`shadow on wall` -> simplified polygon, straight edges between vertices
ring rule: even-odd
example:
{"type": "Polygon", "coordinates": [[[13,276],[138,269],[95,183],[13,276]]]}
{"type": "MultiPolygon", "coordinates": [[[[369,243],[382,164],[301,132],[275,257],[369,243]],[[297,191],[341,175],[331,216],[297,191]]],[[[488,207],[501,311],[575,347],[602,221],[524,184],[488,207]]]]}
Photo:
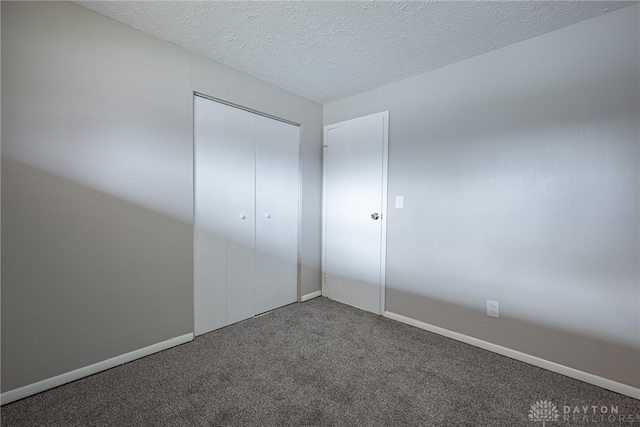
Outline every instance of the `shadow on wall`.
{"type": "MultiPolygon", "coordinates": [[[[622,343],[602,335],[590,335],[580,331],[546,325],[522,317],[501,305],[499,319],[488,317],[484,309],[441,300],[426,293],[419,295],[398,290],[398,283],[387,283],[387,305],[388,307],[391,293],[394,304],[404,303],[404,307],[410,307],[403,313],[395,313],[418,320],[427,312],[430,319],[427,323],[530,355],[638,388],[640,384],[640,346],[632,343],[622,343]],[[460,328],[452,328],[450,318],[455,317],[460,328]],[[508,336],[510,342],[506,343],[501,341],[501,336],[508,336]]],[[[425,288],[429,288],[431,284],[425,283],[425,288]]]]}
{"type": "MultiPolygon", "coordinates": [[[[193,319],[192,294],[192,225],[159,214],[4,158],[2,165],[3,226],[2,370],[3,392],[29,384],[191,331],[193,319]]],[[[445,301],[430,294],[429,288],[443,284],[424,283],[425,292],[421,294],[402,291],[402,283],[387,281],[387,306],[402,304],[409,309],[400,314],[420,320],[420,313],[428,313],[431,324],[452,329],[449,324],[439,324],[438,319],[456,317],[460,325],[478,327],[475,337],[500,344],[500,334],[521,337],[513,349],[637,387],[639,383],[638,348],[609,340],[606,336],[587,335],[566,329],[549,327],[523,318],[503,307],[500,319],[490,319],[478,308],[445,301]]],[[[458,332],[469,334],[467,329],[461,328],[458,332]]]]}
{"type": "MultiPolygon", "coordinates": [[[[409,105],[391,104],[389,194],[404,194],[404,210],[389,209],[388,220],[386,310],[636,387],[640,387],[640,316],[638,302],[638,154],[638,65],[625,75],[614,75],[588,85],[564,82],[556,87],[543,86],[538,93],[523,83],[517,92],[499,91],[474,98],[447,96],[446,73],[434,72],[424,92],[443,103],[419,101],[409,105]],[[485,299],[500,300],[502,319],[487,319],[484,310],[485,299]]],[[[481,86],[480,80],[469,83],[481,86]]]]}
{"type": "MultiPolygon", "coordinates": [[[[9,159],[2,157],[2,393],[182,335],[193,331],[193,223],[177,220],[175,216],[150,209],[9,159]]],[[[257,251],[256,255],[276,256],[280,248],[276,245],[272,251],[257,251]]],[[[206,230],[210,233],[223,233],[225,230],[206,230]]]]}
{"type": "MultiPolygon", "coordinates": [[[[429,289],[440,289],[444,283],[436,283],[422,282],[424,293],[411,293],[402,290],[404,284],[386,281],[386,311],[424,322],[442,328],[514,350],[571,368],[635,387],[640,387],[640,346],[633,342],[622,342],[618,339],[604,335],[588,334],[581,330],[551,326],[520,316],[518,312],[508,308],[502,308],[499,319],[488,317],[485,310],[478,307],[441,299],[436,295],[430,295],[429,289]],[[404,306],[404,312],[396,312],[389,306],[404,306]],[[452,327],[451,318],[456,318],[456,324],[460,328],[452,327]],[[507,342],[503,341],[502,336],[510,337],[507,342]],[[429,321],[424,321],[425,313],[429,321]]],[[[358,282],[361,288],[376,292],[377,284],[358,282]]],[[[340,283],[342,275],[332,273],[326,273],[334,283],[340,283]]],[[[345,265],[357,262],[357,258],[344,259],[345,265]]],[[[347,276],[347,281],[357,280],[352,276],[347,276]]],[[[336,271],[345,267],[336,266],[336,271]]]]}
{"type": "Polygon", "coordinates": [[[2,158],[2,392],[10,390],[185,334],[193,331],[192,277],[192,228],[190,224],[41,171],[32,167],[2,158]]]}

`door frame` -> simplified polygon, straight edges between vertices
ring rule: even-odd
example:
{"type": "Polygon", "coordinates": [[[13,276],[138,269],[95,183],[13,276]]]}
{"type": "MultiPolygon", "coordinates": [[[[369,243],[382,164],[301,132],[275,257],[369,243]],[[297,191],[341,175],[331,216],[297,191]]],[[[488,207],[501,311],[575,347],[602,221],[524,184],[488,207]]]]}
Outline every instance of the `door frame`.
{"type": "Polygon", "coordinates": [[[381,232],[380,269],[380,290],[379,313],[381,315],[385,314],[386,264],[387,230],[388,198],[388,163],[389,141],[389,110],[380,112],[347,120],[324,126],[323,131],[322,160],[322,228],[321,281],[321,292],[323,296],[327,296],[326,281],[326,238],[327,240],[326,213],[326,186],[327,164],[326,159],[327,149],[328,131],[340,127],[350,124],[364,118],[381,117],[383,121],[382,185],[381,232]]]}

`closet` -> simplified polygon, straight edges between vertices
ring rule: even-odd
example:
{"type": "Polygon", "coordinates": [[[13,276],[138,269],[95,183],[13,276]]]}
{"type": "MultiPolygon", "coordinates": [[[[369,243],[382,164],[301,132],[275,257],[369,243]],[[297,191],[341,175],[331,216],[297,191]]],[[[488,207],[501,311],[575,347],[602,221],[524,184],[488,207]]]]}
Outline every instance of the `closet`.
{"type": "Polygon", "coordinates": [[[195,334],[199,335],[296,301],[298,276],[299,126],[288,123],[218,102],[196,95],[194,99],[194,294],[195,334]]]}

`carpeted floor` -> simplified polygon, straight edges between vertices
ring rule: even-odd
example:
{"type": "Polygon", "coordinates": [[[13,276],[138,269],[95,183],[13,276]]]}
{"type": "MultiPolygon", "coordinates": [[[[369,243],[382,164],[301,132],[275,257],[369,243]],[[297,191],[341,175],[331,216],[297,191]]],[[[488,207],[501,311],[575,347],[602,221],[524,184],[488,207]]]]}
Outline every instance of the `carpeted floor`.
{"type": "Polygon", "coordinates": [[[640,401],[627,397],[323,298],[318,298],[302,304],[294,304],[199,337],[194,341],[1,407],[2,426],[255,426],[418,426],[543,426],[542,421],[528,420],[530,406],[539,400],[550,400],[558,407],[561,416],[556,422],[548,421],[546,426],[587,425],[640,425],[640,401]],[[562,414],[564,406],[617,406],[618,414],[612,419],[591,414],[567,422],[562,414]]]}

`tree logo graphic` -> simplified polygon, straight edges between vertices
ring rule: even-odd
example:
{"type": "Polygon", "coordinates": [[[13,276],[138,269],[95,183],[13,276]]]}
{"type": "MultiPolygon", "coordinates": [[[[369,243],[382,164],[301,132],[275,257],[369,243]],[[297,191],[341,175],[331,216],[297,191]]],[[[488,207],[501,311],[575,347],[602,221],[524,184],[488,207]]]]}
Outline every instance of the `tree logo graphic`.
{"type": "Polygon", "coordinates": [[[550,401],[545,400],[541,400],[530,406],[528,417],[531,421],[538,422],[543,422],[542,426],[545,427],[545,423],[549,421],[556,421],[560,418],[560,414],[556,406],[550,401]]]}

